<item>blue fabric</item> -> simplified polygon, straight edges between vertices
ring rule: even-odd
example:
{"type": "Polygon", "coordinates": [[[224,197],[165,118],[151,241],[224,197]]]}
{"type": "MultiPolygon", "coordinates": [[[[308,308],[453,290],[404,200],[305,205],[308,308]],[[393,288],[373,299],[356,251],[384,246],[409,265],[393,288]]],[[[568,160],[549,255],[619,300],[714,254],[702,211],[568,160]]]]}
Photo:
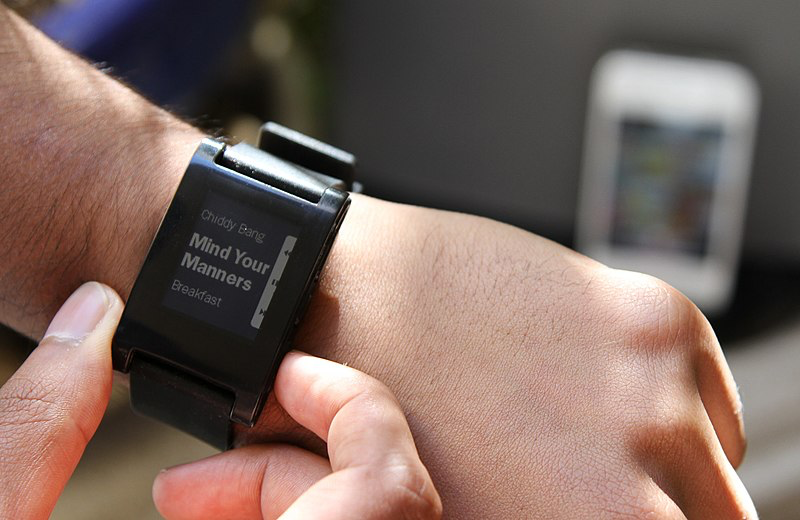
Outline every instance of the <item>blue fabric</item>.
{"type": "Polygon", "coordinates": [[[73,2],[55,7],[33,22],[44,32],[63,45],[90,60],[111,67],[114,74],[122,78],[157,103],[180,107],[191,103],[194,96],[208,84],[230,50],[231,43],[245,31],[250,4],[248,0],[83,0],[73,2]]]}

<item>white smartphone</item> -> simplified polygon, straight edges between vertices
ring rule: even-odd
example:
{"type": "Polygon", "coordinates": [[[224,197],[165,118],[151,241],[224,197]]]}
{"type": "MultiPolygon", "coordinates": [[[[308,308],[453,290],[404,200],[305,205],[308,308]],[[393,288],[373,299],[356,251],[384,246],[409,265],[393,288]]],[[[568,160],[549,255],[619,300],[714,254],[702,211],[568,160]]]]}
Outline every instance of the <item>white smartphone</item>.
{"type": "Polygon", "coordinates": [[[738,264],[760,94],[755,79],[744,67],[727,61],[619,49],[605,54],[593,69],[576,229],[576,249],[612,267],[643,272],[659,277],[679,289],[707,313],[721,313],[732,298],[738,264]]]}

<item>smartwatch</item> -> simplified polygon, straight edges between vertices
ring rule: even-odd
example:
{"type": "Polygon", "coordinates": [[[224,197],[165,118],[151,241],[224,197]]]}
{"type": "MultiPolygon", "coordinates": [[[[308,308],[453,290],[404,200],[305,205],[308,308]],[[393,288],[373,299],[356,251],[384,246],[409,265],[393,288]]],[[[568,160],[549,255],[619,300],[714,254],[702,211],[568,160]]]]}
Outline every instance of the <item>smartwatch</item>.
{"type": "Polygon", "coordinates": [[[304,313],[350,201],[348,193],[353,187],[355,158],[350,154],[272,122],[262,126],[257,148],[243,143],[232,146],[209,138],[203,139],[191,160],[156,235],[134,285],[112,343],[113,369],[129,374],[131,406],[139,414],[162,420],[222,450],[231,448],[233,422],[252,427],[258,417],[295,330],[304,313]]]}

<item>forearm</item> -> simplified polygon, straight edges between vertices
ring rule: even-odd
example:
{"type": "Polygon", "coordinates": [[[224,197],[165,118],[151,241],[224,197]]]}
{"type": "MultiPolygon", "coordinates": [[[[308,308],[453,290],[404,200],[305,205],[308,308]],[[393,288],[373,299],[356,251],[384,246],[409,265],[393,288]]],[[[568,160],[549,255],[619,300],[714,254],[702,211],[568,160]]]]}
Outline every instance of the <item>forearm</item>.
{"type": "Polygon", "coordinates": [[[165,209],[200,138],[199,132],[158,108],[56,44],[0,5],[0,154],[0,320],[35,339],[39,337],[60,302],[84,280],[102,279],[126,297],[165,209]]]}
{"type": "MultiPolygon", "coordinates": [[[[721,444],[734,464],[741,460],[743,446],[734,386],[708,323],[684,297],[651,278],[614,271],[529,233],[484,219],[405,206],[355,196],[297,340],[298,348],[358,367],[391,387],[408,415],[422,459],[430,469],[448,512],[453,518],[537,517],[657,516],[674,492],[689,517],[742,517],[742,502],[721,444]]],[[[127,296],[151,239],[201,135],[48,41],[0,8],[0,223],[0,320],[32,336],[40,336],[57,303],[82,281],[96,278],[127,296]]],[[[238,432],[238,442],[284,439],[302,444],[299,432],[271,400],[256,429],[238,432]]]]}
{"type": "MultiPolygon", "coordinates": [[[[131,90],[52,42],[0,4],[0,128],[11,129],[0,133],[0,254],[0,321],[34,338],[40,337],[61,300],[85,280],[99,280],[114,288],[126,300],[152,239],[203,133],[146,101],[131,90]]],[[[338,244],[332,253],[333,271],[348,272],[354,264],[342,259],[338,244]]],[[[320,315],[337,311],[324,299],[312,309],[311,321],[328,320],[320,315]]],[[[326,270],[322,285],[331,289],[345,277],[326,270]]],[[[353,219],[365,220],[363,213],[355,210],[345,223],[346,231],[353,219]]],[[[315,344],[317,352],[325,354],[324,345],[315,344]]],[[[345,231],[345,241],[356,237],[345,231]]],[[[336,344],[332,337],[325,344],[336,344]]]]}
{"type": "MultiPolygon", "coordinates": [[[[152,239],[203,133],[155,106],[73,54],[67,52],[0,4],[0,128],[11,129],[0,133],[0,263],[0,321],[37,340],[65,297],[85,280],[102,280],[126,300],[152,239]]],[[[341,258],[340,245],[330,254],[335,267],[326,270],[322,285],[333,291],[354,264],[341,258]]],[[[339,326],[327,317],[339,318],[337,303],[322,297],[309,314],[309,322],[324,322],[327,331],[339,326]]],[[[299,432],[274,405],[267,412],[272,432],[254,432],[259,441],[270,435],[299,432]]],[[[315,341],[307,347],[326,357],[335,357],[337,342],[330,336],[326,342],[315,341]]],[[[369,220],[361,211],[353,211],[345,223],[344,241],[356,238],[346,231],[353,220],[369,220]]],[[[352,361],[354,357],[338,351],[339,359],[352,361]]],[[[367,229],[366,225],[354,225],[355,229],[367,229]]]]}

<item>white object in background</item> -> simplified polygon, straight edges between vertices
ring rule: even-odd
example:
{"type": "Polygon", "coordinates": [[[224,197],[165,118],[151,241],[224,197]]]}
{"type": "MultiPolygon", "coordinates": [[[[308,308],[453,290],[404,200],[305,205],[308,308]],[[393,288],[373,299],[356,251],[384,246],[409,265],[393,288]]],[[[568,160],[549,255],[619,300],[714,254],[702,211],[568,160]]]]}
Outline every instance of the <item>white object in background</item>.
{"type": "Polygon", "coordinates": [[[648,273],[669,282],[709,313],[721,312],[731,300],[739,257],[759,99],[756,81],[744,67],[725,61],[624,50],[608,52],[597,63],[592,77],[575,245],[582,252],[613,267],[648,273]]]}

